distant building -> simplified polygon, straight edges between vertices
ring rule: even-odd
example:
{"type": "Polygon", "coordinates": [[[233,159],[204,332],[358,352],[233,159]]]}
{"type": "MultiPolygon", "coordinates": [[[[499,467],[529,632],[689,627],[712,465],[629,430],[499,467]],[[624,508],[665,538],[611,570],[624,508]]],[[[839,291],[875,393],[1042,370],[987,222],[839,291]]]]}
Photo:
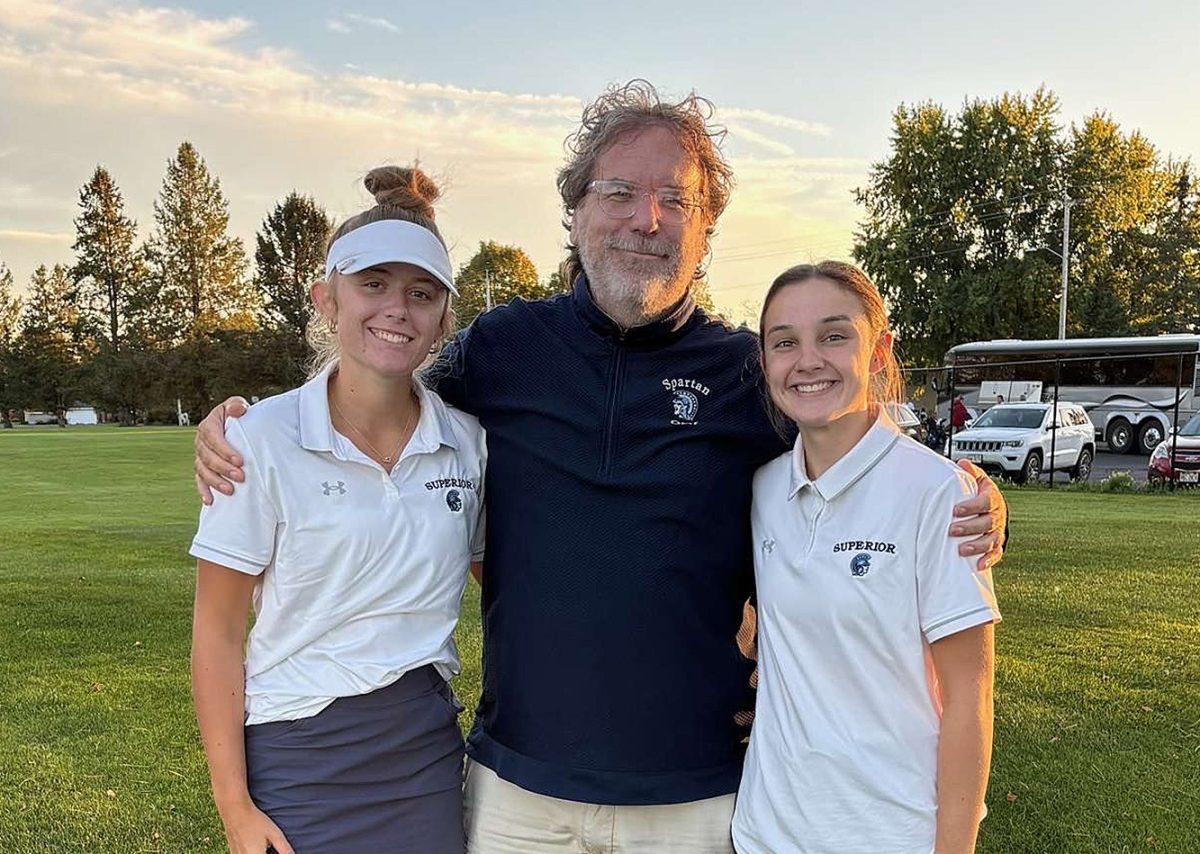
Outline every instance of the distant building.
{"type": "Polygon", "coordinates": [[[81,404],[76,404],[65,411],[66,424],[71,425],[94,425],[99,423],[99,415],[93,407],[81,404]]]}

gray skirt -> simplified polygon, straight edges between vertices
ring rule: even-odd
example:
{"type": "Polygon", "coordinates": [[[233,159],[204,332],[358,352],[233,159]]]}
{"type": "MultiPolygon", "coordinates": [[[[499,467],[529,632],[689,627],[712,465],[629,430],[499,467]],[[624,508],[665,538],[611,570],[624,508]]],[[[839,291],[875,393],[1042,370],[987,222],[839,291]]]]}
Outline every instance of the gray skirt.
{"type": "Polygon", "coordinates": [[[462,854],[465,849],[462,808],[463,743],[456,719],[461,709],[448,685],[431,665],[409,672],[392,684],[368,694],[337,699],[316,716],[245,727],[245,746],[249,791],[256,805],[279,826],[297,854],[347,854],[367,851],[371,854],[462,854]]]}

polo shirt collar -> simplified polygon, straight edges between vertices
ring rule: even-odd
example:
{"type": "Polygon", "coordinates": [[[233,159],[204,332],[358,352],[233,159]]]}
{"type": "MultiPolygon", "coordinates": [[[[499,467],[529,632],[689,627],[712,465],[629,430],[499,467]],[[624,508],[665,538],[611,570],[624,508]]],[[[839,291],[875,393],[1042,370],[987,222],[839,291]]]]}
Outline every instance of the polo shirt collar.
{"type": "MultiPolygon", "coordinates": [[[[300,443],[306,450],[328,452],[340,457],[337,438],[331,420],[328,396],[328,381],[337,366],[336,359],[299,389],[299,413],[300,443]]],[[[442,445],[457,449],[458,444],[446,405],[437,395],[430,392],[418,381],[414,385],[421,409],[416,429],[400,458],[417,453],[432,453],[442,445]]]]}
{"type": "Polygon", "coordinates": [[[649,342],[667,340],[674,337],[692,317],[695,309],[694,301],[689,292],[667,315],[651,323],[624,330],[602,311],[595,302],[585,275],[581,273],[574,281],[572,299],[578,314],[590,328],[605,337],[618,338],[627,342],[649,342]]]}
{"type": "Polygon", "coordinates": [[[802,436],[797,436],[792,452],[791,463],[791,488],[788,495],[790,501],[806,486],[810,487],[827,501],[831,501],[865,475],[891,448],[901,435],[899,429],[881,406],[875,422],[861,439],[840,459],[819,477],[813,480],[808,477],[804,463],[802,436]]]}

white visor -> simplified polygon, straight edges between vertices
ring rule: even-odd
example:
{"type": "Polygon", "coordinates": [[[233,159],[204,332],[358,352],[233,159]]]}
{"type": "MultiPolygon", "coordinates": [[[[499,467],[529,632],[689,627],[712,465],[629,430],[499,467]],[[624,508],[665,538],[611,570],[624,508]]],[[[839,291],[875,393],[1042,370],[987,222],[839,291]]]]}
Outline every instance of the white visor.
{"type": "Polygon", "coordinates": [[[407,221],[390,219],[374,222],[351,231],[334,241],[329,250],[326,261],[326,278],[335,270],[343,274],[350,274],[390,262],[397,262],[413,264],[429,272],[457,297],[449,256],[441,242],[426,228],[407,221]]]}

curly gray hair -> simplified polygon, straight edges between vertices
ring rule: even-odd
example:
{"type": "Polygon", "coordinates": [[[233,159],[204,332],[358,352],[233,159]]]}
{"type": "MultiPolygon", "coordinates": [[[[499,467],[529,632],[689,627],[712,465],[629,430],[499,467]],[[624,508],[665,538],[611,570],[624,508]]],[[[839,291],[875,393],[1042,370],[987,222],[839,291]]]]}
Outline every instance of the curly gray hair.
{"type": "MultiPolygon", "coordinates": [[[[651,83],[642,79],[634,79],[622,85],[614,85],[584,109],[580,128],[565,141],[569,161],[558,172],[557,184],[563,203],[565,228],[569,231],[577,208],[585,196],[599,157],[624,134],[653,126],[666,126],[674,135],[683,149],[694,156],[702,175],[701,195],[708,236],[712,234],[717,220],[727,205],[733,186],[733,172],[719,149],[727,130],[710,122],[714,112],[713,103],[692,92],[678,102],[664,101],[651,83]]],[[[561,278],[568,287],[582,270],[579,248],[568,242],[568,256],[561,266],[561,278]]],[[[702,278],[704,270],[698,269],[694,277],[702,278]]]]}

